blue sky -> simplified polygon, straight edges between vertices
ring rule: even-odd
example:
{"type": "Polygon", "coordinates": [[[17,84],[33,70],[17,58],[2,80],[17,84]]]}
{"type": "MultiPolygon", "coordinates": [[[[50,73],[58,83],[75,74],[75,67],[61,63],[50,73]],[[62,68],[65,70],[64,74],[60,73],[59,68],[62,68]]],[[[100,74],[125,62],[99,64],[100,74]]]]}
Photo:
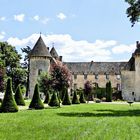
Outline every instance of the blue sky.
{"type": "Polygon", "coordinates": [[[10,44],[15,45],[19,52],[21,53],[20,49],[28,45],[33,46],[39,36],[40,31],[44,40],[47,46],[51,48],[53,41],[56,49],[58,51],[59,55],[63,55],[64,61],[125,61],[129,59],[131,55],[135,48],[135,42],[140,39],[140,24],[136,24],[132,29],[131,24],[125,13],[126,9],[129,6],[122,0],[58,0],[24,0],[19,2],[19,0],[13,0],[12,2],[9,0],[0,1],[0,41],[8,41],[10,44]]]}

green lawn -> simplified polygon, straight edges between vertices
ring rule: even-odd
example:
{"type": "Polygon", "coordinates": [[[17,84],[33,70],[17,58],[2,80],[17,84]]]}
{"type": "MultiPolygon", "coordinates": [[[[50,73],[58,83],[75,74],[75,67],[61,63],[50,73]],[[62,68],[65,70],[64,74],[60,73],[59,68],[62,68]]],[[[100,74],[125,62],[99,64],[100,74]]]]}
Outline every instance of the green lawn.
{"type": "Polygon", "coordinates": [[[0,113],[0,139],[3,140],[140,140],[140,104],[134,104],[130,106],[126,104],[84,104],[79,105],[64,106],[60,108],[47,108],[43,110],[23,110],[16,113],[0,113]]]}

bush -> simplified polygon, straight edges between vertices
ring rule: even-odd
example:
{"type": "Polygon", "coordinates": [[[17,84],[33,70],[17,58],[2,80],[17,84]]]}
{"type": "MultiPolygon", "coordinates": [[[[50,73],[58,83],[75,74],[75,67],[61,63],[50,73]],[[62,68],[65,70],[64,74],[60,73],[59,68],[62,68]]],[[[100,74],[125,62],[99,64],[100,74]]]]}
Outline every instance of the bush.
{"type": "Polygon", "coordinates": [[[21,92],[21,88],[19,84],[16,90],[15,96],[15,100],[18,106],[19,105],[25,106],[25,103],[21,92]]]}
{"type": "Polygon", "coordinates": [[[86,103],[86,102],[83,91],[80,91],[80,98],[79,99],[80,103],[86,103]]]}
{"type": "Polygon", "coordinates": [[[54,91],[50,101],[48,105],[53,107],[54,106],[60,106],[60,104],[56,93],[54,91]]]}
{"type": "Polygon", "coordinates": [[[107,102],[111,102],[112,100],[112,93],[111,82],[109,81],[106,85],[106,100],[107,102]]]}
{"type": "Polygon", "coordinates": [[[73,99],[72,100],[72,104],[80,104],[80,102],[78,98],[77,93],[78,92],[74,91],[73,99]]]}
{"type": "Polygon", "coordinates": [[[29,106],[29,108],[34,109],[43,109],[44,107],[44,106],[40,98],[39,93],[39,88],[37,83],[35,86],[33,97],[31,102],[29,106]]]}
{"type": "Polygon", "coordinates": [[[70,98],[68,93],[67,88],[64,88],[64,93],[63,94],[64,96],[62,104],[65,105],[71,105],[71,103],[70,98]]]}
{"type": "Polygon", "coordinates": [[[46,92],[44,103],[48,104],[50,100],[50,94],[48,90],[47,93],[46,92]]]}
{"type": "Polygon", "coordinates": [[[95,101],[96,103],[100,103],[102,101],[100,99],[96,98],[95,101]]]}
{"type": "Polygon", "coordinates": [[[1,112],[18,112],[18,107],[15,101],[13,94],[12,88],[12,84],[11,79],[8,79],[7,81],[7,85],[6,90],[3,101],[1,107],[1,112]]]}

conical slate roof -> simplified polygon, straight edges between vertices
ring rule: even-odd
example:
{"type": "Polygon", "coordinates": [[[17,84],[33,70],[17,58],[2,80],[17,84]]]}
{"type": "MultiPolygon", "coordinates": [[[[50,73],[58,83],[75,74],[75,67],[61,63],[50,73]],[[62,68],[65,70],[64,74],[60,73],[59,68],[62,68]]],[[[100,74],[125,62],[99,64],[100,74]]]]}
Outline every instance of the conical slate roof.
{"type": "Polygon", "coordinates": [[[59,57],[54,47],[53,46],[50,52],[51,56],[55,58],[59,58],[59,57]]]}
{"type": "Polygon", "coordinates": [[[31,51],[29,55],[30,57],[33,56],[42,56],[51,57],[51,56],[48,49],[47,48],[41,36],[40,36],[35,45],[31,51]]]}

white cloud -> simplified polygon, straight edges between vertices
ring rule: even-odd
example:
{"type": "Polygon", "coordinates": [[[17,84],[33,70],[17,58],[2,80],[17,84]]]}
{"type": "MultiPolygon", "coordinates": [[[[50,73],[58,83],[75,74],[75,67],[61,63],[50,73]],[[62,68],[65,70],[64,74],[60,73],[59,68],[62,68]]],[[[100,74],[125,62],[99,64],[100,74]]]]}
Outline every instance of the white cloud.
{"type": "MultiPolygon", "coordinates": [[[[128,52],[132,53],[135,47],[133,46],[135,45],[126,45],[118,44],[117,41],[111,40],[106,41],[104,40],[97,40],[93,42],[89,42],[85,40],[75,40],[68,34],[52,34],[45,36],[46,35],[42,35],[43,41],[44,39],[45,44],[51,48],[53,41],[54,43],[54,45],[59,55],[62,55],[64,61],[100,61],[112,61],[124,59],[126,57],[122,58],[115,58],[115,55],[121,54],[123,57],[127,51],[128,52]],[[129,52],[128,50],[129,48],[129,52]]],[[[23,39],[15,38],[12,37],[7,40],[7,42],[15,46],[20,47],[24,47],[28,45],[29,46],[33,47],[40,35],[38,34],[32,34],[32,35],[28,37],[23,39]]]]}
{"type": "Polygon", "coordinates": [[[5,21],[6,19],[6,17],[2,16],[4,17],[0,17],[0,21],[5,21]]]}
{"type": "Polygon", "coordinates": [[[5,34],[7,34],[3,31],[1,32],[0,33],[0,40],[4,39],[5,38],[5,34]]]}
{"type": "Polygon", "coordinates": [[[60,13],[57,15],[57,19],[58,18],[61,20],[63,20],[67,18],[67,17],[64,13],[60,13]]]}
{"type": "Polygon", "coordinates": [[[46,24],[48,23],[50,19],[48,18],[43,18],[45,19],[41,19],[41,23],[46,24]]]}
{"type": "Polygon", "coordinates": [[[37,15],[32,18],[37,21],[41,18],[37,15]]]}
{"type": "Polygon", "coordinates": [[[35,15],[32,19],[39,22],[43,24],[47,24],[50,20],[50,18],[45,17],[43,18],[37,15],[35,15]]]}
{"type": "Polygon", "coordinates": [[[133,52],[135,50],[136,46],[135,44],[127,45],[122,44],[118,45],[112,48],[112,52],[115,54],[118,54],[129,53],[133,52]]]}
{"type": "Polygon", "coordinates": [[[24,14],[20,14],[18,15],[14,15],[14,20],[21,22],[23,22],[25,17],[25,15],[24,14]]]}

